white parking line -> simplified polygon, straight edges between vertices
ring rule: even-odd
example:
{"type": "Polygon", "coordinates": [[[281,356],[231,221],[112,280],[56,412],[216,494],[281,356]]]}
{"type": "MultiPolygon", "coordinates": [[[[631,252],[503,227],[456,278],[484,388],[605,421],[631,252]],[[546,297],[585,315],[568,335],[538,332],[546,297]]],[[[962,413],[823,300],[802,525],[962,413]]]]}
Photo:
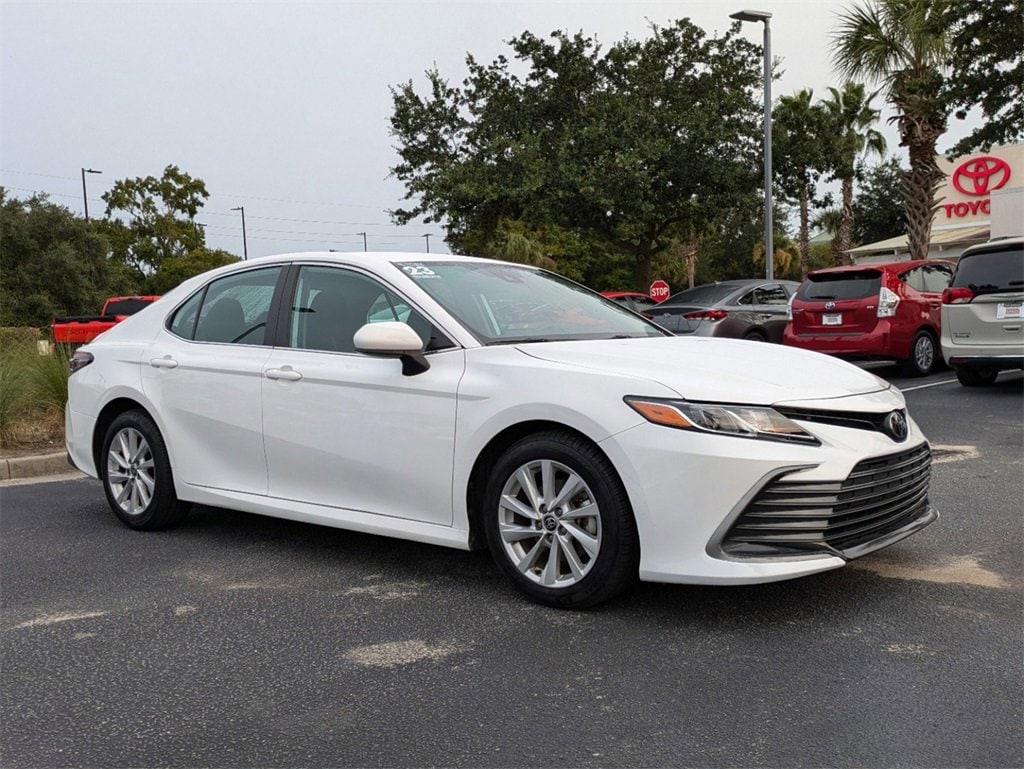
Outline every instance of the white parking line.
{"type": "Polygon", "coordinates": [[[906,392],[934,387],[957,382],[956,378],[949,380],[910,387],[901,387],[899,388],[901,392],[906,392]]]}

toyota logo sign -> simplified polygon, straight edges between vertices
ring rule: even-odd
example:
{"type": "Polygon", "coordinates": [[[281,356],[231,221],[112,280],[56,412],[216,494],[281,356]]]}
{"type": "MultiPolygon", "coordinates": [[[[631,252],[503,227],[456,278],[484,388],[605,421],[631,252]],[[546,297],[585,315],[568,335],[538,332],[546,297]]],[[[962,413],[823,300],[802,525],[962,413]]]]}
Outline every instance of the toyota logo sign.
{"type": "Polygon", "coordinates": [[[991,156],[983,156],[966,160],[956,168],[952,176],[952,185],[963,194],[973,196],[980,196],[987,195],[1005,185],[1009,179],[1011,174],[1010,167],[1007,162],[999,158],[991,156]]]}

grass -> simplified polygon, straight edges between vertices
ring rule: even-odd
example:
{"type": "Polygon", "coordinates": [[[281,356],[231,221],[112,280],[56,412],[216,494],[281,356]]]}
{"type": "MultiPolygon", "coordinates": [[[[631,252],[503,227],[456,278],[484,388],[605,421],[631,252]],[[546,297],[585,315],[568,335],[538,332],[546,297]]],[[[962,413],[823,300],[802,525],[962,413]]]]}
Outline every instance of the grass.
{"type": "Polygon", "coordinates": [[[63,410],[67,397],[68,361],[73,351],[63,345],[42,355],[39,344],[41,337],[37,329],[0,329],[0,450],[7,452],[50,449],[57,450],[63,445],[63,410]]]}

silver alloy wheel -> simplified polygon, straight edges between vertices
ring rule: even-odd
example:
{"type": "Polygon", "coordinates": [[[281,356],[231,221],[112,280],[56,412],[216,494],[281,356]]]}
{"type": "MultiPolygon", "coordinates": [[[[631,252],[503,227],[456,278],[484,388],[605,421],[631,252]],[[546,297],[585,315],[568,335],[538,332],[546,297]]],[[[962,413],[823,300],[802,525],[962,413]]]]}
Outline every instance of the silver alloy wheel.
{"type": "Polygon", "coordinates": [[[152,450],[142,433],[131,427],[125,427],[116,434],[110,443],[107,458],[107,481],[118,506],[128,515],[137,515],[146,510],[152,499],[155,486],[155,466],[152,450]]]}
{"type": "Polygon", "coordinates": [[[917,366],[919,371],[925,372],[930,371],[934,362],[935,350],[931,337],[926,334],[922,334],[915,344],[913,352],[917,366]]]}
{"type": "Polygon", "coordinates": [[[599,554],[602,540],[602,530],[599,508],[592,492],[584,480],[570,468],[552,460],[543,459],[532,461],[519,467],[503,486],[499,504],[499,532],[505,554],[522,574],[536,584],[552,588],[564,588],[577,584],[591,570],[599,554]]]}

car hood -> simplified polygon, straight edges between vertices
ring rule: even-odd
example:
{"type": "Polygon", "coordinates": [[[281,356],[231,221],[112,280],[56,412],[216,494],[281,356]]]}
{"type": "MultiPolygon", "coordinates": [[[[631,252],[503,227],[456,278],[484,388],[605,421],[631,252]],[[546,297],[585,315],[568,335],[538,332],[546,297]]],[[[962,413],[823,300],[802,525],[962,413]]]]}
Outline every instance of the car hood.
{"type": "Polygon", "coordinates": [[[658,382],[690,400],[769,405],[802,401],[820,401],[889,390],[888,383],[850,363],[818,353],[773,344],[712,338],[662,337],[662,338],[552,342],[516,345],[520,352],[541,360],[620,375],[630,375],[658,382]]]}

